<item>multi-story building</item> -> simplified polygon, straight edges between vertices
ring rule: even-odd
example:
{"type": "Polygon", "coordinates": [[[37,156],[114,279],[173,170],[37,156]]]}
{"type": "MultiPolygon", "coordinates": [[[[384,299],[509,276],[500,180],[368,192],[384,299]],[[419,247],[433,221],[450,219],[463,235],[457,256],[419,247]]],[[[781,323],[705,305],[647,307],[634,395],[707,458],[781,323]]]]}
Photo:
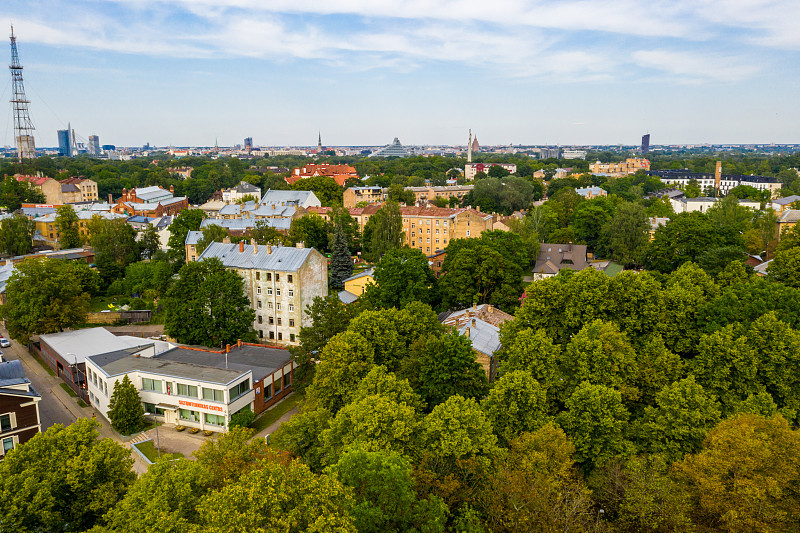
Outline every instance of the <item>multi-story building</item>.
{"type": "MultiPolygon", "coordinates": [[[[97,183],[90,179],[83,177],[73,177],[60,180],[62,187],[62,191],[63,201],[59,203],[67,203],[90,202],[99,200],[97,183]],[[70,196],[75,199],[66,200],[66,195],[65,186],[71,186],[77,191],[77,195],[70,196]]],[[[74,190],[70,187],[70,191],[74,190]]]]}
{"type": "MultiPolygon", "coordinates": [[[[46,244],[55,248],[59,248],[61,236],[56,223],[57,213],[50,213],[50,214],[34,218],[35,230],[41,235],[39,238],[46,244]]],[[[80,209],[75,211],[78,217],[78,227],[79,233],[85,241],[89,239],[90,235],[90,223],[96,216],[106,220],[123,219],[127,219],[127,215],[104,212],[98,212],[80,209]]]]}
{"type": "Polygon", "coordinates": [[[237,244],[223,242],[210,244],[197,259],[218,258],[225,267],[235,271],[244,279],[245,290],[256,314],[254,327],[261,341],[283,344],[297,344],[297,335],[301,327],[311,325],[305,311],[316,296],[326,297],[328,293],[327,258],[312,248],[305,248],[301,242],[295,247],[287,247],[266,245],[260,246],[252,240],[250,246],[241,241],[237,244]]]}
{"type": "Polygon", "coordinates": [[[650,171],[650,160],[641,158],[629,158],[624,161],[617,163],[603,163],[598,161],[589,165],[591,174],[601,174],[611,176],[623,176],[636,173],[641,170],[646,171],[650,171]]]}
{"type": "Polygon", "coordinates": [[[346,208],[355,208],[359,203],[374,204],[378,204],[385,201],[388,193],[388,189],[377,186],[359,186],[355,187],[350,187],[345,190],[343,194],[343,206],[346,208]]]}
{"type": "Polygon", "coordinates": [[[720,174],[718,177],[715,172],[692,172],[686,169],[680,170],[665,170],[647,171],[648,175],[660,178],[665,183],[684,187],[694,180],[703,191],[709,188],[715,188],[717,179],[719,178],[720,195],[726,196],[731,189],[741,185],[753,187],[759,190],[768,190],[774,198],[783,185],[777,178],[768,176],[720,174]]]}
{"type": "Polygon", "coordinates": [[[795,227],[798,222],[800,222],[800,210],[789,209],[783,212],[780,216],[777,222],[777,237],[779,241],[784,232],[788,231],[795,227]]]}
{"type": "Polygon", "coordinates": [[[587,151],[583,150],[577,150],[565,149],[560,156],[564,159],[578,159],[585,160],[587,155],[587,151]]]}
{"type": "Polygon", "coordinates": [[[187,236],[185,240],[186,256],[186,262],[188,263],[197,260],[199,256],[198,245],[203,236],[201,231],[193,231],[191,230],[187,232],[187,236]]]}
{"type": "Polygon", "coordinates": [[[322,164],[318,165],[312,164],[301,167],[294,168],[291,176],[285,178],[286,183],[293,184],[301,179],[319,176],[324,176],[333,178],[339,186],[343,186],[349,179],[358,179],[358,175],[356,169],[349,165],[340,165],[322,164]]]}
{"type": "Polygon", "coordinates": [[[255,201],[259,201],[261,198],[261,189],[258,187],[246,181],[242,181],[236,186],[222,191],[222,198],[225,203],[230,204],[234,204],[250,197],[255,201]]]}
{"type": "Polygon", "coordinates": [[[21,361],[14,360],[6,362],[0,362],[0,460],[19,445],[28,441],[41,431],[41,424],[38,406],[41,396],[33,387],[29,379],[25,376],[21,361]]]}
{"type": "Polygon", "coordinates": [[[99,136],[95,135],[90,135],[88,139],[87,149],[87,153],[91,155],[101,155],[101,147],[99,139],[99,136]]]}
{"type": "Polygon", "coordinates": [[[454,185],[452,186],[438,186],[416,187],[406,187],[406,190],[412,191],[415,195],[417,205],[423,205],[431,203],[437,198],[443,198],[449,200],[454,197],[458,199],[460,203],[464,198],[474,187],[474,185],[454,185]]]}
{"type": "Polygon", "coordinates": [[[175,216],[183,210],[188,208],[188,197],[174,197],[174,188],[171,184],[169,191],[157,186],[141,188],[123,189],[123,194],[112,208],[112,212],[132,216],[142,216],[155,218],[165,216],[175,216]]]}
{"type": "Polygon", "coordinates": [[[381,148],[371,153],[368,157],[382,157],[386,158],[391,157],[409,157],[411,154],[401,143],[397,137],[395,137],[392,143],[381,148]]]}
{"type": "Polygon", "coordinates": [[[497,166],[502,168],[512,174],[517,172],[517,168],[515,164],[501,163],[467,163],[465,166],[464,174],[466,181],[473,181],[477,172],[482,172],[488,174],[490,168],[497,166]]]}
{"type": "Polygon", "coordinates": [[[45,203],[49,205],[61,205],[61,184],[53,178],[40,176],[16,175],[15,178],[20,182],[25,182],[29,183],[31,187],[42,193],[45,197],[45,203]]]}
{"type": "Polygon", "coordinates": [[[292,206],[305,208],[321,206],[321,202],[312,191],[276,190],[268,190],[264,194],[259,203],[261,206],[292,206]]]}
{"type": "Polygon", "coordinates": [[[576,188],[575,192],[581,196],[582,196],[588,200],[598,197],[607,197],[607,192],[603,189],[596,186],[590,186],[592,187],[576,188]]]}

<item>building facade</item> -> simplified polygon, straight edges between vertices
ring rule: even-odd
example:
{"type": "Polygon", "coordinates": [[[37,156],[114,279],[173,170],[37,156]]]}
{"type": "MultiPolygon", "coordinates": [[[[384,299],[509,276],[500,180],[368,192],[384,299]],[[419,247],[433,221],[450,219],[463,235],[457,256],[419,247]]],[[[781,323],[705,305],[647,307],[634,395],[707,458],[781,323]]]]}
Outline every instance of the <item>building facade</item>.
{"type": "Polygon", "coordinates": [[[345,190],[343,194],[343,206],[346,208],[355,208],[359,203],[374,204],[378,204],[382,203],[386,200],[389,190],[378,186],[360,186],[358,187],[350,187],[345,190]]]}
{"type": "Polygon", "coordinates": [[[312,164],[301,167],[297,167],[292,170],[292,175],[284,179],[287,183],[292,184],[302,179],[319,176],[332,177],[339,186],[343,186],[349,179],[358,179],[358,175],[356,169],[349,165],[340,165],[322,164],[318,165],[312,164]]]}
{"type": "Polygon", "coordinates": [[[258,187],[246,181],[242,181],[236,186],[222,191],[222,198],[225,203],[232,204],[242,201],[249,197],[258,202],[261,198],[261,189],[258,187]]]}
{"type": "Polygon", "coordinates": [[[472,181],[475,179],[475,175],[479,172],[488,173],[490,168],[496,166],[500,167],[512,174],[516,173],[517,169],[516,164],[496,163],[469,163],[465,165],[464,176],[467,181],[472,181]]]}
{"type": "Polygon", "coordinates": [[[41,422],[39,412],[39,403],[41,396],[33,387],[29,379],[25,377],[21,361],[16,360],[0,363],[0,460],[16,447],[28,441],[41,431],[41,422]]]}
{"type": "MultiPolygon", "coordinates": [[[[769,190],[772,197],[776,197],[783,184],[776,178],[768,176],[721,174],[719,182],[720,193],[725,197],[732,188],[742,185],[753,187],[759,190],[769,190]]],[[[685,170],[667,170],[647,171],[648,175],[660,178],[664,183],[685,187],[690,181],[695,180],[703,192],[708,188],[715,188],[717,177],[714,172],[702,173],[693,172],[685,170]]]]}
{"type": "Polygon", "coordinates": [[[301,327],[311,324],[305,310],[317,296],[328,296],[328,269],[327,258],[312,248],[306,248],[299,244],[295,247],[273,246],[269,245],[261,246],[252,241],[250,245],[240,243],[211,243],[197,259],[218,258],[225,267],[234,270],[244,279],[245,291],[256,314],[256,318],[253,325],[261,341],[283,345],[298,344],[297,335],[301,327]]]}
{"type": "Polygon", "coordinates": [[[612,176],[623,176],[636,173],[641,170],[646,171],[650,171],[650,160],[641,158],[629,158],[624,161],[617,163],[603,163],[598,161],[589,165],[591,174],[602,174],[612,176]]]}

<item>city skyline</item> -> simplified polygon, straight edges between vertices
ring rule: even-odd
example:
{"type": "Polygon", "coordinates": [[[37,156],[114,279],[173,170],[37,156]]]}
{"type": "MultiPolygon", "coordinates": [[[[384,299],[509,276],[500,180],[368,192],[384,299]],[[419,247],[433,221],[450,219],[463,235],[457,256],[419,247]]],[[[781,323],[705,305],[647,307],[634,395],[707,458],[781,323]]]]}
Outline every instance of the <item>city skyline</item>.
{"type": "MultiPolygon", "coordinates": [[[[235,145],[252,136],[254,145],[315,145],[318,130],[325,145],[384,145],[397,136],[404,145],[463,144],[470,127],[484,145],[513,144],[535,145],[634,144],[648,131],[654,144],[796,143],[800,109],[795,103],[800,36],[791,28],[800,13],[800,5],[789,2],[604,2],[505,2],[489,5],[473,1],[454,1],[432,6],[419,2],[336,1],[325,3],[275,1],[265,7],[252,0],[197,1],[179,0],[117,2],[9,0],[0,21],[8,31],[14,22],[38,146],[57,146],[56,132],[71,122],[80,138],[99,135],[101,142],[123,146],[154,145],[235,145]]],[[[8,127],[2,143],[13,145],[13,134],[8,127]]],[[[2,96],[9,108],[9,87],[2,96]]]]}

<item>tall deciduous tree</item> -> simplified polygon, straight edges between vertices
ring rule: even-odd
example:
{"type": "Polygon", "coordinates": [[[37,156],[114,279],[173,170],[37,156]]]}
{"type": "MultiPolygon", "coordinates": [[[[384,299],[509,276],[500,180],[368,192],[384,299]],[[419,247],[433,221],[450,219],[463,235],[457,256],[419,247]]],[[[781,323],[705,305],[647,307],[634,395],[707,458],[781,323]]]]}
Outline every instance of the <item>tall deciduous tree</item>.
{"type": "Polygon", "coordinates": [[[495,384],[482,404],[482,406],[493,426],[494,430],[500,441],[501,445],[505,445],[524,432],[535,431],[549,422],[546,390],[536,381],[528,371],[522,370],[517,370],[503,375],[495,384]]]}
{"type": "Polygon", "coordinates": [[[143,259],[152,259],[161,248],[161,242],[158,233],[152,224],[148,224],[139,236],[140,254],[143,259]]]}
{"type": "Polygon", "coordinates": [[[25,344],[31,335],[57,332],[75,324],[84,322],[88,310],[90,297],[85,284],[91,282],[94,278],[82,276],[81,266],[70,262],[54,259],[43,258],[39,259],[29,259],[17,265],[14,273],[8,281],[6,291],[6,304],[1,307],[10,336],[25,344]]]}
{"type": "Polygon", "coordinates": [[[604,226],[602,232],[608,244],[611,258],[627,266],[642,265],[649,241],[650,224],[644,209],[639,203],[624,203],[617,208],[614,214],[604,226]]]}
{"type": "Polygon", "coordinates": [[[419,356],[419,374],[417,390],[428,404],[432,408],[444,402],[451,396],[459,395],[465,398],[481,399],[487,392],[487,381],[485,372],[477,361],[469,339],[457,333],[453,332],[443,335],[430,337],[426,340],[423,351],[419,356]]]}
{"type": "Polygon", "coordinates": [[[9,175],[4,178],[0,185],[0,204],[10,212],[18,211],[23,203],[45,204],[46,199],[42,192],[35,188],[27,181],[23,180],[19,181],[14,177],[9,175]]]}
{"type": "Polygon", "coordinates": [[[284,244],[285,238],[278,230],[269,225],[266,219],[264,220],[258,220],[254,228],[250,232],[250,237],[256,240],[257,243],[261,245],[268,245],[266,244],[277,245],[284,244]]]}
{"type": "Polygon", "coordinates": [[[454,460],[474,456],[491,457],[498,451],[496,438],[492,431],[491,424],[474,399],[466,399],[460,396],[456,395],[436,407],[423,421],[422,437],[429,450],[436,455],[445,459],[454,460]]]}
{"type": "Polygon", "coordinates": [[[181,343],[220,347],[228,343],[234,343],[239,339],[251,342],[257,340],[253,325],[255,314],[245,293],[242,278],[234,271],[226,269],[218,259],[207,259],[188,263],[181,268],[178,279],[167,292],[165,331],[181,343]]]}
{"type": "Polygon", "coordinates": [[[90,240],[96,256],[95,262],[100,273],[103,286],[106,287],[117,279],[123,277],[127,266],[137,261],[140,257],[140,247],[136,240],[136,232],[124,219],[106,220],[95,216],[89,224],[90,240]]]}
{"type": "Polygon", "coordinates": [[[4,218],[0,224],[0,249],[6,253],[13,256],[23,255],[29,253],[32,248],[32,241],[35,228],[34,222],[26,217],[21,215],[4,218]]]}
{"type": "Polygon", "coordinates": [[[227,229],[218,225],[212,224],[202,229],[202,236],[197,245],[197,252],[199,256],[212,242],[221,242],[229,235],[227,229]]]}
{"type": "Polygon", "coordinates": [[[379,260],[383,255],[392,250],[402,247],[403,231],[402,218],[399,207],[395,202],[388,202],[370,217],[364,228],[363,241],[364,255],[367,260],[375,262],[379,260]]]}
{"type": "Polygon", "coordinates": [[[109,405],[108,416],[113,428],[122,435],[131,435],[142,430],[145,426],[144,411],[138,391],[126,374],[121,381],[116,381],[113,390],[109,405]]]}
{"type": "Polygon", "coordinates": [[[303,242],[306,247],[315,249],[322,253],[327,253],[329,244],[325,220],[314,212],[300,218],[292,220],[289,231],[288,238],[290,242],[294,244],[303,242]]]}
{"type": "Polygon", "coordinates": [[[79,221],[78,213],[69,205],[65,205],[56,209],[55,225],[59,235],[59,243],[62,249],[76,248],[82,245],[83,239],[80,234],[79,221]]]}
{"type": "Polygon", "coordinates": [[[341,226],[336,225],[335,234],[332,245],[332,249],[330,269],[330,282],[332,287],[339,290],[344,289],[344,280],[350,277],[353,272],[353,264],[345,237],[341,226]]]}
{"type": "Polygon", "coordinates": [[[205,213],[199,209],[188,209],[180,212],[173,220],[169,227],[170,236],[168,242],[170,257],[172,261],[185,261],[186,250],[185,245],[186,238],[189,231],[199,231],[202,220],[205,218],[205,213]]]}
{"type": "Polygon", "coordinates": [[[433,306],[437,303],[436,292],[436,279],[428,263],[427,257],[420,250],[405,248],[388,251],[377,263],[374,270],[375,285],[367,286],[367,298],[372,302],[381,307],[402,307],[413,301],[420,301],[433,306]]]}
{"type": "Polygon", "coordinates": [[[786,285],[791,287],[800,288],[800,247],[794,248],[778,252],[768,267],[769,277],[786,285]]]}
{"type": "Polygon", "coordinates": [[[0,464],[0,531],[56,531],[79,532],[87,531],[100,522],[101,517],[121,500],[137,475],[130,469],[133,463],[129,451],[109,438],[99,439],[98,422],[85,418],[80,418],[68,426],[56,424],[8,454],[0,464]]]}

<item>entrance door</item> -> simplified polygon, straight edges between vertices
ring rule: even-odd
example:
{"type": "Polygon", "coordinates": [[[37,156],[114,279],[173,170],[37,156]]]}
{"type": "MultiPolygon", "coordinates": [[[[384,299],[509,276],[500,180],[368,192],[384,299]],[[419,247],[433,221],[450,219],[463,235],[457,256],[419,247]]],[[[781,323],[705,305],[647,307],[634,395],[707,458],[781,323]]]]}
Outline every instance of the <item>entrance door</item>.
{"type": "Polygon", "coordinates": [[[175,424],[177,421],[177,411],[175,410],[169,409],[165,409],[164,412],[164,423],[169,424],[175,424]]]}

